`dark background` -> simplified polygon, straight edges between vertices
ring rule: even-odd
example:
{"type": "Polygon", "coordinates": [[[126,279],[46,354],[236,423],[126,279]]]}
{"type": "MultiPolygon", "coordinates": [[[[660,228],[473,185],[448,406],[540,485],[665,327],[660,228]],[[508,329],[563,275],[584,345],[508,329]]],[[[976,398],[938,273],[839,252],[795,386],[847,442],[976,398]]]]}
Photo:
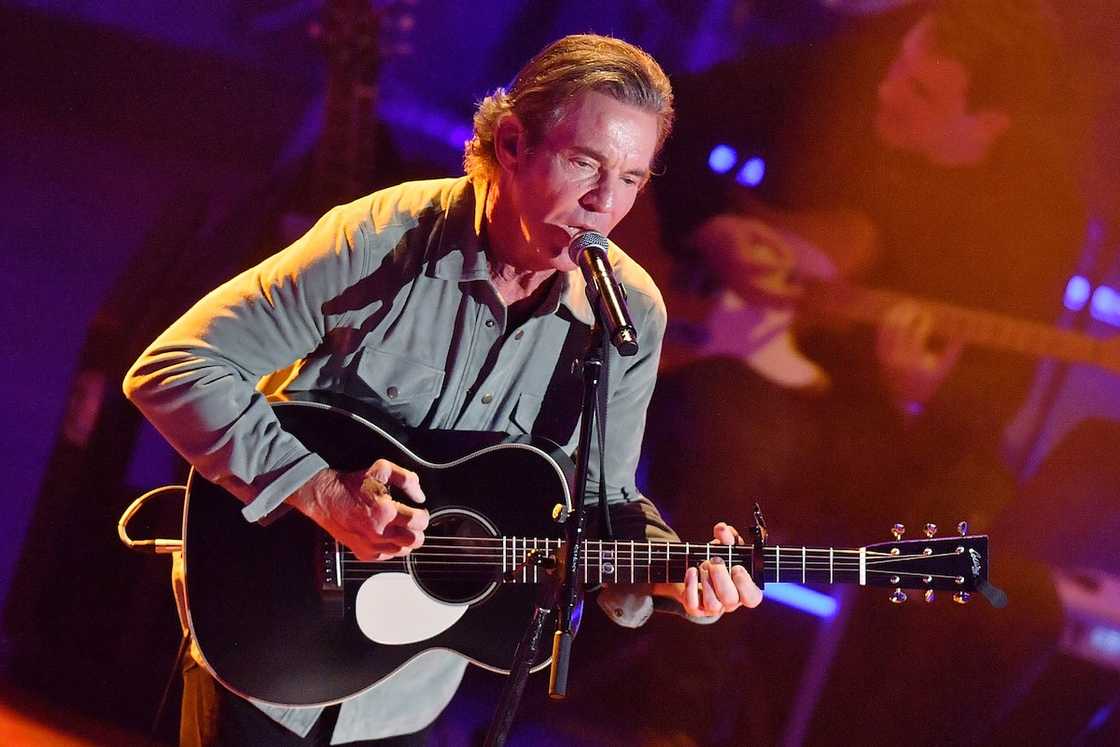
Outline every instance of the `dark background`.
{"type": "MultiPolygon", "coordinates": [[[[119,378],[140,347],[190,301],[267,249],[270,221],[298,200],[306,156],[319,133],[324,80],[322,52],[305,32],[323,3],[288,0],[137,3],[120,0],[8,1],[0,4],[0,201],[2,386],[7,406],[0,438],[5,484],[0,504],[0,599],[8,624],[0,635],[0,660],[12,680],[106,720],[142,729],[154,708],[179,635],[162,560],[129,554],[115,542],[114,525],[121,511],[140,491],[181,477],[181,467],[155,434],[141,425],[119,396],[119,378]],[[74,392],[102,391],[92,433],[83,434],[74,392]]],[[[386,166],[370,185],[412,176],[457,174],[474,101],[509,78],[544,43],[564,33],[592,31],[617,35],[645,46],[674,74],[700,69],[754,44],[813,40],[841,18],[813,0],[637,0],[553,3],[485,0],[469,3],[421,2],[403,6],[411,20],[388,36],[385,45],[404,46],[384,62],[378,104],[386,166]]],[[[1120,92],[1120,30],[1112,0],[1068,0],[1059,5],[1080,74],[1073,96],[1090,101],[1094,113],[1088,158],[1078,165],[1090,214],[1081,268],[1094,283],[1116,283],[1120,184],[1120,92]]],[[[1115,376],[1086,368],[1041,365],[1036,397],[1009,435],[1027,476],[1061,437],[1088,417],[1120,421],[1120,385],[1115,376]]],[[[174,535],[177,518],[172,506],[154,512],[148,529],[174,535]]],[[[1115,452],[1091,439],[1079,457],[1115,461],[1115,452]]],[[[1116,482],[1086,487],[1116,512],[1116,482]]],[[[1115,327],[1064,316],[1103,337],[1115,334],[1115,327]]],[[[1060,299],[1055,299],[1054,318],[1064,318],[1060,299]]]]}

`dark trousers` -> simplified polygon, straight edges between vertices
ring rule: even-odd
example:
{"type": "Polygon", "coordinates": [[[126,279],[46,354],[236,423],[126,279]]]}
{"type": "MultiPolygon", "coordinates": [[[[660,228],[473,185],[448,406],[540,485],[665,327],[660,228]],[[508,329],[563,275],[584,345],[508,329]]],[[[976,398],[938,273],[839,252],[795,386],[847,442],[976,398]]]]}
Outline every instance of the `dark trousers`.
{"type": "MultiPolygon", "coordinates": [[[[327,707],[306,737],[301,737],[277,723],[251,703],[232,693],[220,684],[188,655],[184,659],[182,671],[184,689],[181,708],[180,747],[248,747],[259,745],[273,747],[305,747],[329,745],[340,709],[338,705],[327,707]]],[[[415,733],[376,740],[365,740],[347,743],[355,747],[422,747],[427,744],[429,727],[415,733]]]]}

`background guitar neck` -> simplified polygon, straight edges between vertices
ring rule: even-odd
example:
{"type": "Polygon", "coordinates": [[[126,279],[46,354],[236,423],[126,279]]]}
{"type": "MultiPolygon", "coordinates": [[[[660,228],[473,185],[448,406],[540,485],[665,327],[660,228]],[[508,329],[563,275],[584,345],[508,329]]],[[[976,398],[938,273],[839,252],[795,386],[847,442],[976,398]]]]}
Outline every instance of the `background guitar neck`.
{"type": "Polygon", "coordinates": [[[1117,371],[1120,367],[1107,355],[1106,342],[1081,333],[994,312],[971,309],[894,292],[839,283],[808,282],[804,307],[817,315],[835,317],[858,322],[877,323],[893,305],[903,301],[915,302],[932,313],[935,332],[944,337],[962,340],[966,343],[1038,357],[1049,357],[1071,362],[1086,363],[1117,371]]]}

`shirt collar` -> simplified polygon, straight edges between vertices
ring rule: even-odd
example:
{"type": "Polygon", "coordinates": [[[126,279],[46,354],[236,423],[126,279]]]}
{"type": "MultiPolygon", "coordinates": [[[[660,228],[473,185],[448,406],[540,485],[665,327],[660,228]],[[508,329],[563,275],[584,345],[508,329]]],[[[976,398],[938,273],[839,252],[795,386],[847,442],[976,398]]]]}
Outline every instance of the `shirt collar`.
{"type": "MultiPolygon", "coordinates": [[[[485,232],[485,205],[490,184],[486,181],[463,178],[454,184],[448,193],[439,225],[429,238],[428,257],[433,257],[428,266],[428,275],[450,281],[469,281],[490,280],[490,266],[486,251],[485,232]]],[[[579,269],[560,274],[540,309],[540,314],[554,314],[563,304],[577,320],[589,326],[594,324],[594,314],[586,295],[586,282],[579,269]]]]}

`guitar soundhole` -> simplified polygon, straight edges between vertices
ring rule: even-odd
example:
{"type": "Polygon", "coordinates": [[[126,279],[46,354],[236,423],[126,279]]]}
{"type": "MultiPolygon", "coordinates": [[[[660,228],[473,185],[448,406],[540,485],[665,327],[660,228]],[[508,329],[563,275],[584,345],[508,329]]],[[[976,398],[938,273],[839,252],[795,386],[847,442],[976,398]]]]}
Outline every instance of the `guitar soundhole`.
{"type": "Polygon", "coordinates": [[[497,539],[497,529],[481,515],[463,509],[453,508],[437,512],[431,516],[424,545],[409,555],[409,569],[417,585],[430,596],[440,601],[457,604],[469,604],[483,600],[499,584],[500,562],[500,546],[497,539]]]}

